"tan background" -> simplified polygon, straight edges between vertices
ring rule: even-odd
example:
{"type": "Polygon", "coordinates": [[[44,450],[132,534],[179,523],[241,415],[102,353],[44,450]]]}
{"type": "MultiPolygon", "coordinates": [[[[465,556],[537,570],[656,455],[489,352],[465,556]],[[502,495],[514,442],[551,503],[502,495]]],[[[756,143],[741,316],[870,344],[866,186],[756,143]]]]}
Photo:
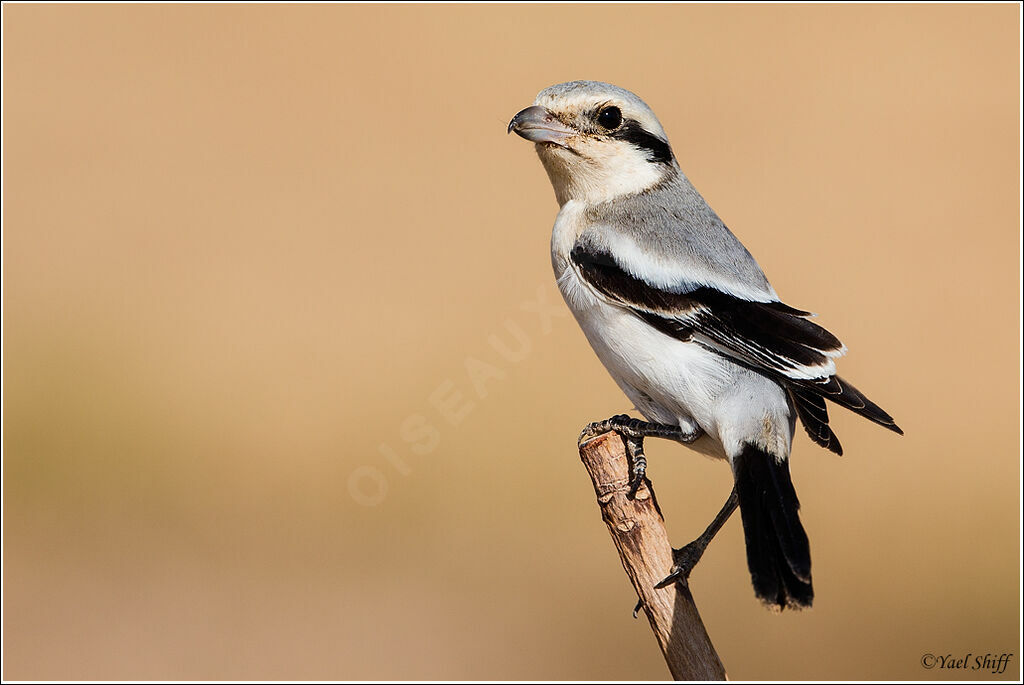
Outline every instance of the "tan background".
{"type": "MultiPolygon", "coordinates": [[[[15,679],[362,678],[665,678],[667,674],[647,625],[628,616],[634,602],[574,450],[583,423],[629,409],[560,302],[550,271],[547,240],[557,205],[530,145],[504,133],[507,120],[548,84],[580,77],[607,80],[637,91],[658,113],[687,174],[757,257],[785,302],[814,311],[852,350],[840,370],[893,414],[908,434],[901,439],[837,408],[833,420],[848,455],[838,459],[798,436],[793,471],[812,545],[817,601],[810,613],[772,615],[751,594],[738,518],[730,523],[693,575],[694,594],[732,678],[882,678],[993,677],[983,672],[924,670],[921,655],[1016,652],[1008,676],[1019,670],[1018,8],[1014,6],[517,6],[4,7],[4,674],[15,679]],[[489,338],[514,344],[513,330],[524,339],[517,358],[499,356],[489,338]],[[560,315],[549,320],[528,309],[540,297],[560,315]]],[[[728,493],[728,470],[673,444],[651,443],[651,468],[673,537],[681,545],[700,531],[728,493]]]]}

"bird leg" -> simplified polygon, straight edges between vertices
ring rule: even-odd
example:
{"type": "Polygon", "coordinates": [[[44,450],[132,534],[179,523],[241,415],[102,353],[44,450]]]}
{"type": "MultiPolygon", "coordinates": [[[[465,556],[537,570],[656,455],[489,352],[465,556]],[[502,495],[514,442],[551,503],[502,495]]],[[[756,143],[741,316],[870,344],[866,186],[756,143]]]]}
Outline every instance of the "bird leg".
{"type": "Polygon", "coordinates": [[[692,570],[699,561],[708,545],[738,507],[738,494],[734,486],[725,504],[712,522],[703,533],[697,539],[681,548],[673,550],[674,565],[669,575],[654,587],[663,588],[675,582],[684,581],[688,578],[692,570]]]}
{"type": "Polygon", "coordinates": [[[675,440],[687,444],[692,443],[703,434],[701,430],[686,431],[676,425],[648,422],[622,414],[614,416],[603,421],[593,422],[583,429],[577,442],[581,445],[596,436],[609,432],[616,432],[622,437],[632,466],[633,477],[630,482],[628,497],[633,500],[639,487],[646,479],[647,462],[643,449],[643,441],[645,437],[655,437],[675,440]]]}

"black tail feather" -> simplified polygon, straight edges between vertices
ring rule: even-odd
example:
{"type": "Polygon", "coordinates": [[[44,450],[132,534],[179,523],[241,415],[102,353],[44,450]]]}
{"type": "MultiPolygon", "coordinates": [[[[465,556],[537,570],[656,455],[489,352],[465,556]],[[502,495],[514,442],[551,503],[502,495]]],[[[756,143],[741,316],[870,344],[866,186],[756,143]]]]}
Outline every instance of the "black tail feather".
{"type": "Polygon", "coordinates": [[[737,493],[746,542],[747,559],[755,594],[768,605],[781,609],[810,607],[813,601],[809,543],[798,514],[799,504],[790,476],[788,460],[780,462],[773,456],[747,443],[733,462],[737,493]]]}

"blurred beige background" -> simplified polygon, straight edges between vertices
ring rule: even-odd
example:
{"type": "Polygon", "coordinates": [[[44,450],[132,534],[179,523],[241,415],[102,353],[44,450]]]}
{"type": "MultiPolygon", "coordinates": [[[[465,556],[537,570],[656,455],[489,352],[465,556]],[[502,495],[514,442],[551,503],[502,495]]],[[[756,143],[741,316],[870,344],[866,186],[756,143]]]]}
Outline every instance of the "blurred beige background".
{"type": "MultiPolygon", "coordinates": [[[[610,81],[638,92],[659,114],[685,172],[756,256],[785,302],[814,311],[851,349],[840,370],[895,416],[907,434],[901,439],[837,408],[833,420],[848,455],[840,459],[797,437],[793,471],[811,541],[817,599],[810,613],[773,615],[757,604],[749,584],[738,518],[731,521],[692,576],[694,595],[731,677],[739,679],[992,678],[988,672],[924,670],[922,654],[1016,653],[1007,678],[1019,675],[1019,255],[1018,6],[4,6],[4,679],[667,678],[647,623],[629,618],[635,598],[617,560],[574,446],[581,425],[629,408],[561,304],[550,270],[547,243],[557,204],[531,146],[504,133],[508,119],[547,85],[580,77],[610,81]]],[[[682,545],[702,530],[729,491],[728,469],[673,444],[650,443],[651,469],[673,538],[682,545]]]]}

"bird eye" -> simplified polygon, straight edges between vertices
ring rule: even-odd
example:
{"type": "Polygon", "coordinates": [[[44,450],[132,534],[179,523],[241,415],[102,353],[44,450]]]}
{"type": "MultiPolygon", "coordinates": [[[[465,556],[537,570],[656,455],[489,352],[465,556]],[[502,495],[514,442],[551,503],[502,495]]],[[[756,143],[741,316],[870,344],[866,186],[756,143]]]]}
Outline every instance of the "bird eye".
{"type": "Polygon", "coordinates": [[[606,129],[611,130],[616,128],[622,123],[622,115],[620,109],[614,106],[610,106],[603,109],[598,113],[597,120],[600,125],[606,129]]]}

